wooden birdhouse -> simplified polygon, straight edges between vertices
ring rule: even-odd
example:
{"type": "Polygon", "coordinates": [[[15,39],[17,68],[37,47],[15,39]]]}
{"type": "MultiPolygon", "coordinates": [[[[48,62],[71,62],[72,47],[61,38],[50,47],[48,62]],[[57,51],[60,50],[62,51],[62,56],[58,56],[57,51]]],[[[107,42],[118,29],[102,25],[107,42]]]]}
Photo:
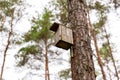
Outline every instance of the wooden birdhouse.
{"type": "Polygon", "coordinates": [[[62,49],[68,50],[73,44],[73,34],[71,29],[57,23],[52,23],[54,24],[50,27],[50,31],[51,30],[55,32],[55,46],[59,47],[60,48],[64,48],[62,49]]]}

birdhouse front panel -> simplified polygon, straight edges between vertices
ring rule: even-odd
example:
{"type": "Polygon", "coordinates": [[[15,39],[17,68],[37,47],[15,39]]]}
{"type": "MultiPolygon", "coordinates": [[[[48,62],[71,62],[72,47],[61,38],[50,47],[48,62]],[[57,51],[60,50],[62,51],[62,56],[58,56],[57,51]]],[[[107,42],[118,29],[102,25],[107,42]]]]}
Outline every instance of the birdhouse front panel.
{"type": "Polygon", "coordinates": [[[55,35],[55,45],[60,48],[62,48],[68,50],[71,46],[72,44],[73,46],[73,37],[72,30],[68,28],[61,25],[59,25],[59,27],[55,35]]]}

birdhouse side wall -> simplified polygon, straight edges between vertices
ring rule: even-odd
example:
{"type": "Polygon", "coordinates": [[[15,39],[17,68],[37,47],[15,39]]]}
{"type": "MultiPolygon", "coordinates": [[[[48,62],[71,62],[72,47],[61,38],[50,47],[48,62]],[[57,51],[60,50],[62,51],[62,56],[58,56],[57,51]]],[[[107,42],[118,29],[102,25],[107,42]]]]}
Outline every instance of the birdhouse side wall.
{"type": "Polygon", "coordinates": [[[62,40],[71,44],[73,44],[73,37],[72,30],[66,27],[62,26],[61,27],[61,32],[62,40]]]}

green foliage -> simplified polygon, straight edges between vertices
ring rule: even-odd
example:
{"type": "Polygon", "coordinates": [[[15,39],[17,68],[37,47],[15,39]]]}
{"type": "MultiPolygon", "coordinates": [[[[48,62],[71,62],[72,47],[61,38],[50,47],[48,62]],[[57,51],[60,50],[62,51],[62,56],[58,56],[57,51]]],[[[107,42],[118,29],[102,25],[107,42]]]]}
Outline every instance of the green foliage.
{"type": "Polygon", "coordinates": [[[108,12],[109,11],[108,7],[109,9],[109,6],[105,4],[103,4],[99,1],[95,1],[95,3],[91,4],[90,4],[87,6],[91,9],[89,10],[96,10],[100,12],[101,13],[108,12]]]}
{"type": "Polygon", "coordinates": [[[52,37],[52,34],[50,30],[49,29],[49,28],[51,24],[50,20],[51,16],[51,11],[48,11],[46,8],[45,11],[42,16],[42,18],[41,20],[39,16],[36,20],[34,17],[32,21],[33,25],[30,31],[24,35],[24,38],[26,42],[31,41],[40,41],[42,39],[47,41],[48,39],[52,37]]]}
{"type": "Polygon", "coordinates": [[[68,21],[68,11],[67,4],[67,0],[52,0],[50,4],[51,5],[53,9],[52,12],[54,12],[55,20],[59,20],[62,24],[66,24],[68,21]],[[56,11],[57,11],[57,12],[56,13],[56,11]]]}
{"type": "Polygon", "coordinates": [[[13,0],[7,1],[5,0],[1,0],[0,3],[0,9],[5,15],[10,17],[12,15],[14,8],[15,5],[19,5],[23,3],[22,2],[21,0],[13,0]]]}
{"type": "Polygon", "coordinates": [[[94,29],[96,35],[101,33],[103,26],[104,28],[107,21],[107,14],[109,11],[109,6],[101,3],[102,2],[96,1],[95,3],[91,5],[90,3],[89,5],[89,9],[90,7],[91,11],[94,10],[96,11],[96,17],[99,19],[97,21],[93,23],[94,29]]]}
{"type": "Polygon", "coordinates": [[[8,30],[5,24],[5,22],[10,22],[9,19],[10,21],[13,17],[15,23],[16,21],[17,23],[18,19],[19,21],[22,15],[22,10],[21,12],[22,8],[21,6],[23,6],[23,1],[21,0],[8,0],[10,1],[6,0],[0,0],[0,32],[3,31],[7,32],[8,30]]]}
{"type": "Polygon", "coordinates": [[[101,16],[98,22],[97,22],[93,24],[95,33],[96,35],[101,33],[102,28],[103,28],[106,23],[107,19],[107,16],[101,16]]]}
{"type": "Polygon", "coordinates": [[[101,48],[100,49],[100,54],[102,57],[104,59],[108,61],[110,60],[110,51],[108,43],[103,43],[101,48]]]}
{"type": "Polygon", "coordinates": [[[66,69],[59,72],[59,77],[60,75],[61,80],[65,79],[66,80],[69,78],[71,78],[71,73],[70,75],[71,69],[70,68],[68,69],[66,69]]]}
{"type": "Polygon", "coordinates": [[[106,12],[108,9],[108,8],[105,4],[101,4],[101,2],[97,1],[96,1],[95,5],[95,9],[101,12],[102,13],[106,12]]]}
{"type": "Polygon", "coordinates": [[[20,54],[15,55],[16,60],[18,58],[20,58],[20,61],[18,61],[17,66],[24,66],[28,61],[30,57],[28,56],[31,55],[37,55],[41,56],[42,52],[42,48],[40,51],[40,48],[38,46],[34,45],[29,45],[31,46],[27,46],[20,49],[18,53],[20,54]]]}
{"type": "Polygon", "coordinates": [[[32,45],[30,46],[21,48],[19,51],[19,52],[23,52],[24,54],[23,55],[31,54],[36,55],[34,54],[38,53],[39,49],[36,48],[39,48],[34,45],[32,45]]]}

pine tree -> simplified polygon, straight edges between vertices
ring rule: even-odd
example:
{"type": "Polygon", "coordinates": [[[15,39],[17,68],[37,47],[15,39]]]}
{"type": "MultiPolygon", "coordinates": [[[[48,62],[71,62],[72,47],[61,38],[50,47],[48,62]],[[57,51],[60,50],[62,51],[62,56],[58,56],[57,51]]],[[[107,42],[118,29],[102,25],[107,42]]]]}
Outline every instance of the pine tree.
{"type": "Polygon", "coordinates": [[[49,62],[49,57],[51,53],[52,55],[52,57],[54,57],[53,55],[57,54],[56,53],[50,49],[50,48],[53,43],[53,42],[52,38],[53,34],[49,29],[51,25],[51,18],[52,14],[51,11],[50,11],[46,8],[45,8],[43,13],[42,16],[38,16],[38,18],[35,18],[35,17],[31,20],[33,25],[30,30],[26,33],[25,33],[23,38],[24,38],[23,40],[26,44],[26,42],[30,43],[29,42],[31,43],[25,47],[24,47],[20,49],[18,54],[15,56],[18,61],[17,60],[17,64],[20,68],[20,66],[24,66],[25,64],[29,64],[27,65],[35,67],[35,69],[39,69],[39,68],[41,64],[39,63],[45,63],[45,80],[50,80],[49,64],[50,60],[49,62]],[[37,65],[33,63],[31,63],[33,59],[34,60],[41,62],[36,64],[39,64],[37,65]],[[32,58],[28,56],[32,56],[34,58],[32,58]]]}
{"type": "MultiPolygon", "coordinates": [[[[21,17],[20,13],[22,13],[21,10],[21,8],[22,10],[21,5],[23,5],[21,0],[15,1],[11,1],[1,0],[0,3],[0,31],[1,35],[7,34],[7,43],[6,41],[7,44],[5,46],[5,50],[4,48],[3,55],[4,55],[3,58],[3,62],[1,67],[0,80],[2,80],[3,73],[5,65],[6,58],[8,49],[9,49],[12,39],[11,38],[13,35],[13,31],[14,33],[13,28],[14,30],[13,25],[14,27],[17,22],[18,21],[19,21],[21,17]],[[5,24],[8,23],[8,25],[5,24]]],[[[2,41],[1,42],[2,44],[2,41]]]]}

